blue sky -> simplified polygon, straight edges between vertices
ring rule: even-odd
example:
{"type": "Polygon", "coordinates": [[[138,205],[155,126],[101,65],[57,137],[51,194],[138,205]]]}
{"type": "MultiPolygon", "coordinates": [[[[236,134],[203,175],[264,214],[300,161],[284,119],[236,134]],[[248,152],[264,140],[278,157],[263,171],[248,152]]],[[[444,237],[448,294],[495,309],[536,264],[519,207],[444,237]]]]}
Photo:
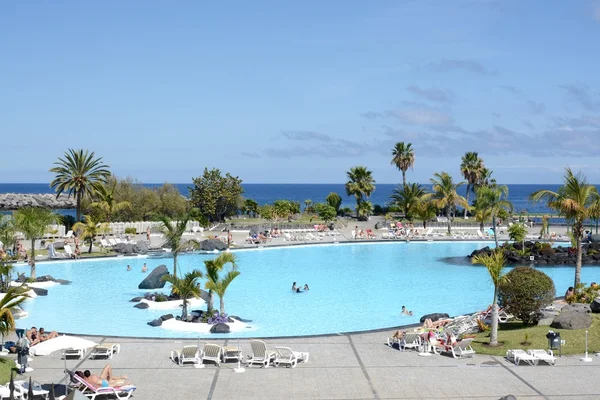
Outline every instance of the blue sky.
{"type": "Polygon", "coordinates": [[[0,5],[0,127],[3,139],[0,161],[3,182],[48,182],[52,176],[47,169],[68,148],[87,148],[101,155],[117,176],[130,176],[145,182],[189,182],[206,167],[216,167],[240,176],[247,183],[342,183],[350,166],[367,165],[378,183],[397,183],[402,177],[390,164],[391,149],[397,141],[412,142],[417,160],[407,179],[426,183],[434,172],[447,171],[459,178],[460,157],[467,151],[478,151],[500,183],[558,183],[566,165],[585,172],[591,182],[600,183],[600,84],[598,43],[600,38],[600,2],[549,0],[532,1],[504,0],[404,1],[317,1],[290,2],[259,1],[219,2],[102,1],[4,2],[0,5]]]}

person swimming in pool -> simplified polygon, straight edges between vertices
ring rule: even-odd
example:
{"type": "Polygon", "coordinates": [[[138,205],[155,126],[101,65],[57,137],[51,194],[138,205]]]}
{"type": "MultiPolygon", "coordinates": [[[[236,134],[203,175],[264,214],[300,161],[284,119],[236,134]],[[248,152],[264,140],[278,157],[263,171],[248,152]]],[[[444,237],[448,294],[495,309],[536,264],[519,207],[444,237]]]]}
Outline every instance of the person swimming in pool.
{"type": "Polygon", "coordinates": [[[413,314],[413,312],[412,311],[408,311],[404,305],[403,304],[401,314],[403,315],[407,315],[412,316],[413,314]]]}
{"type": "Polygon", "coordinates": [[[292,289],[290,290],[295,291],[297,291],[299,289],[296,285],[296,282],[293,282],[292,289]]]}
{"type": "Polygon", "coordinates": [[[304,291],[308,291],[309,290],[309,286],[306,284],[305,284],[303,289],[304,291]]]}
{"type": "Polygon", "coordinates": [[[129,384],[126,376],[117,377],[112,375],[112,368],[110,365],[106,365],[99,376],[91,373],[89,370],[85,370],[82,374],[81,371],[76,371],[76,374],[83,378],[91,385],[97,388],[106,387],[114,387],[121,386],[129,384]]]}

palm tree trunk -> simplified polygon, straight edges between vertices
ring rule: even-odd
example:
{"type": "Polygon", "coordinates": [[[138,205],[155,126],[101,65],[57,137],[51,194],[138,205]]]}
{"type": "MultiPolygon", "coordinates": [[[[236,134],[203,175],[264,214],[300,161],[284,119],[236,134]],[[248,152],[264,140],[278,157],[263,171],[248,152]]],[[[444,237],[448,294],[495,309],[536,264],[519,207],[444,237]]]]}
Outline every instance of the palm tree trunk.
{"type": "Polygon", "coordinates": [[[173,274],[176,278],[177,276],[177,255],[178,255],[176,251],[174,253],[173,251],[173,256],[174,260],[173,265],[173,274]]]}
{"type": "Polygon", "coordinates": [[[82,194],[79,190],[76,195],[76,222],[80,222],[81,218],[81,206],[82,194]]]}
{"type": "Polygon", "coordinates": [[[184,295],[183,302],[182,313],[181,320],[184,321],[186,320],[187,316],[187,299],[184,295]]]}
{"type": "MultiPolygon", "coordinates": [[[[469,205],[469,198],[470,190],[471,186],[470,183],[467,183],[466,190],[466,194],[465,198],[466,198],[467,205],[469,205]]],[[[469,207],[465,207],[464,212],[464,217],[466,220],[467,214],[467,208],[469,207]]]]}
{"type": "Polygon", "coordinates": [[[90,239],[90,244],[88,252],[89,253],[91,254],[92,253],[93,243],[93,238],[94,240],[93,235],[90,239]]]}
{"type": "Polygon", "coordinates": [[[492,226],[494,234],[495,246],[497,249],[498,247],[498,239],[496,226],[496,222],[495,215],[492,215],[492,226]]]}
{"type": "Polygon", "coordinates": [[[207,312],[212,312],[213,308],[213,292],[210,288],[208,294],[207,312]]]}
{"type": "Polygon", "coordinates": [[[222,316],[225,312],[224,305],[224,296],[220,296],[220,310],[222,316]]]}
{"type": "Polygon", "coordinates": [[[579,284],[581,279],[582,256],[582,249],[581,236],[578,228],[576,233],[574,228],[574,232],[573,232],[576,236],[577,255],[576,264],[574,284],[575,289],[579,284]]]}
{"type": "Polygon", "coordinates": [[[405,176],[406,170],[402,170],[403,186],[406,186],[406,174],[405,176]]]}
{"type": "Polygon", "coordinates": [[[446,212],[445,212],[447,220],[447,224],[448,234],[451,234],[451,225],[450,212],[450,208],[448,205],[446,208],[446,212]]]}
{"type": "Polygon", "coordinates": [[[498,346],[498,306],[497,302],[498,296],[498,288],[499,287],[495,286],[494,291],[494,297],[492,307],[492,316],[490,338],[490,346],[498,346]]]}
{"type": "Polygon", "coordinates": [[[36,275],[35,258],[35,240],[33,237],[31,240],[31,258],[30,262],[31,268],[31,274],[30,274],[32,279],[36,279],[36,275]]]}

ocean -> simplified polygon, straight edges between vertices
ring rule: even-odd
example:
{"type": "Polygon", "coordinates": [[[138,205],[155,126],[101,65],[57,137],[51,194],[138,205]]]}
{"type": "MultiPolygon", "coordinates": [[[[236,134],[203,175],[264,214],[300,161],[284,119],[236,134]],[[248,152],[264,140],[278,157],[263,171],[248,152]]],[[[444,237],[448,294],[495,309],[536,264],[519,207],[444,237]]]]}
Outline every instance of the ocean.
{"type": "MultiPolygon", "coordinates": [[[[305,200],[309,199],[315,202],[324,202],[327,195],[331,192],[336,192],[342,197],[343,201],[342,207],[354,208],[355,204],[354,197],[346,196],[344,184],[243,184],[245,198],[252,199],[262,205],[280,199],[299,201],[303,207],[305,200]]],[[[507,185],[509,192],[509,199],[513,204],[515,213],[527,212],[532,213],[551,213],[544,203],[533,203],[528,200],[529,195],[538,190],[545,189],[556,190],[560,185],[518,184],[507,185]]],[[[0,183],[0,193],[54,193],[48,184],[40,183],[0,183]]],[[[386,205],[393,190],[398,185],[390,184],[377,184],[376,189],[369,200],[374,204],[386,205]]],[[[174,184],[184,196],[189,196],[189,191],[191,184],[174,184]]],[[[150,188],[159,186],[162,184],[142,184],[150,188]]],[[[431,189],[431,185],[426,183],[425,188],[431,189]]],[[[461,194],[464,195],[464,186],[461,194]]]]}

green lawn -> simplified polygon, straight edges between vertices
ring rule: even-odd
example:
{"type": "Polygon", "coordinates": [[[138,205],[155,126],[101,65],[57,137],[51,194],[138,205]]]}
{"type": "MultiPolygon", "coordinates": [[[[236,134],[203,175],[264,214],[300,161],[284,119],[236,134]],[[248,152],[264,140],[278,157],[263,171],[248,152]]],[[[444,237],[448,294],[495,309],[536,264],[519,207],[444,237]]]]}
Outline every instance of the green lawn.
{"type": "Polygon", "coordinates": [[[12,370],[17,368],[16,367],[14,360],[10,359],[11,358],[0,357],[0,384],[6,384],[10,379],[10,375],[12,370]]]}
{"type": "MultiPolygon", "coordinates": [[[[562,346],[562,354],[583,354],[585,351],[585,330],[562,330],[554,329],[548,326],[540,326],[526,327],[520,321],[505,323],[499,325],[498,339],[503,344],[501,346],[492,348],[486,345],[489,341],[489,331],[484,333],[479,333],[473,343],[473,347],[477,353],[493,355],[504,356],[509,349],[548,349],[548,339],[545,337],[549,330],[560,333],[561,339],[566,341],[566,344],[562,346]],[[520,343],[525,341],[525,335],[529,335],[527,340],[532,345],[523,345],[520,343]]],[[[592,325],[588,330],[588,353],[600,352],[600,314],[592,314],[593,321],[592,325]]]]}

